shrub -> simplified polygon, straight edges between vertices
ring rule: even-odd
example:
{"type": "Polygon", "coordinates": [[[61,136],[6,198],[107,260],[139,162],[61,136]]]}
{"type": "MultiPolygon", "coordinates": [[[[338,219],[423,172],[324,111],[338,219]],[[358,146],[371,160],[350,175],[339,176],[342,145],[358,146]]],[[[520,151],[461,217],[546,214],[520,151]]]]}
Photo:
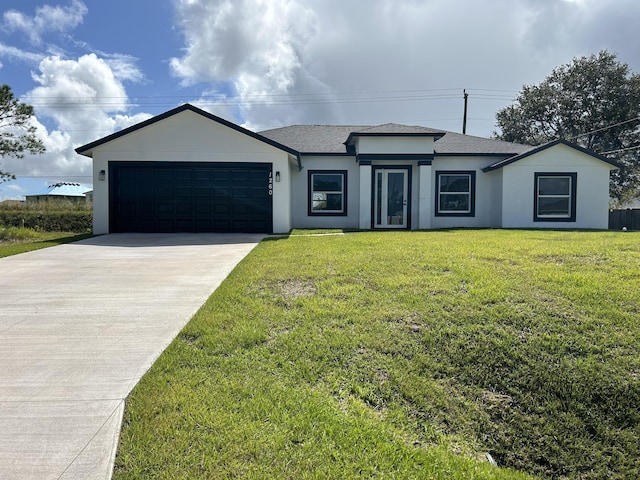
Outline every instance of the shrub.
{"type": "Polygon", "coordinates": [[[0,241],[25,240],[32,239],[37,237],[37,233],[32,230],[24,228],[14,227],[4,227],[0,226],[0,241]]]}
{"type": "Polygon", "coordinates": [[[47,203],[12,203],[0,206],[0,226],[32,229],[42,231],[89,232],[92,227],[92,212],[91,207],[85,204],[76,204],[69,202],[49,202],[47,203]]]}

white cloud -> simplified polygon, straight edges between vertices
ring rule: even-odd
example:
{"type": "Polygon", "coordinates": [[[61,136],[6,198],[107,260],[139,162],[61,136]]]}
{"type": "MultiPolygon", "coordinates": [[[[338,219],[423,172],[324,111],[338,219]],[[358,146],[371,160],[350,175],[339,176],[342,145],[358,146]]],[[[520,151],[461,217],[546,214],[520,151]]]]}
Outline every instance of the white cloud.
{"type": "MultiPolygon", "coordinates": [[[[310,91],[330,93],[329,89],[306,69],[307,45],[316,31],[317,19],[313,10],[298,0],[242,0],[238,1],[222,0],[177,0],[176,5],[178,23],[184,34],[186,46],[184,57],[171,59],[171,70],[187,85],[203,82],[216,85],[231,86],[229,94],[239,102],[239,116],[257,125],[264,124],[275,117],[283,120],[301,118],[299,109],[291,108],[290,104],[297,93],[310,91]],[[285,107],[276,106],[283,103],[289,105],[285,107]]],[[[226,98],[223,105],[211,108],[218,113],[228,111],[226,98]]]]}
{"type": "Polygon", "coordinates": [[[55,56],[44,58],[39,65],[39,73],[33,73],[33,79],[39,86],[30,91],[23,99],[34,107],[39,119],[34,119],[38,137],[42,139],[47,150],[45,154],[36,156],[29,156],[22,159],[4,159],[4,169],[19,175],[54,175],[81,176],[90,174],[90,159],[77,155],[73,150],[78,146],[89,142],[118,130],[147,119],[150,115],[143,113],[129,115],[129,100],[122,82],[107,61],[94,54],[89,54],[74,60],[63,59],[55,56]],[[49,130],[40,120],[49,119],[55,127],[49,130]]]}
{"type": "Polygon", "coordinates": [[[177,23],[185,38],[184,54],[171,60],[171,70],[186,86],[204,84],[203,91],[218,93],[222,98],[201,96],[202,105],[220,115],[258,128],[290,123],[381,123],[389,121],[425,124],[440,128],[460,130],[463,107],[462,88],[469,90],[469,133],[488,136],[493,129],[495,112],[509,103],[523,84],[538,83],[557,66],[605,48],[621,53],[621,60],[630,62],[640,58],[640,36],[636,35],[640,6],[637,0],[602,2],[591,0],[491,0],[483,3],[464,0],[269,0],[174,0],[177,23]],[[447,95],[436,93],[449,88],[447,95]],[[482,92],[497,90],[495,95],[482,92]]]}
{"type": "Polygon", "coordinates": [[[88,11],[86,6],[81,0],[71,0],[67,7],[46,5],[36,8],[35,15],[31,16],[16,10],[10,10],[3,13],[3,28],[9,32],[20,31],[26,35],[32,44],[37,45],[41,43],[43,35],[49,32],[62,32],[74,28],[82,23],[84,17],[88,11]]]}
{"type": "Polygon", "coordinates": [[[37,64],[44,56],[43,54],[30,52],[20,49],[16,47],[4,44],[0,42],[0,57],[5,57],[22,61],[29,63],[37,64]]]}
{"type": "Polygon", "coordinates": [[[101,52],[98,53],[104,61],[108,64],[116,78],[121,81],[142,82],[146,80],[144,74],[136,65],[138,59],[130,55],[122,54],[112,54],[101,52]]]}

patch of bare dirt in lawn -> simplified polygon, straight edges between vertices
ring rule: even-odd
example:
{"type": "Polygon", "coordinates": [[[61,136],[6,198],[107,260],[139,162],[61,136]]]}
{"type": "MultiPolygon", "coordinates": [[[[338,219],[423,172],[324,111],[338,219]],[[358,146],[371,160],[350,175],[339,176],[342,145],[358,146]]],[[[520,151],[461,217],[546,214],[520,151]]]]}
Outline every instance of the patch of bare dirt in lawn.
{"type": "Polygon", "coordinates": [[[316,286],[311,282],[298,279],[288,279],[290,280],[279,281],[278,285],[281,295],[286,299],[293,299],[313,296],[316,292],[316,286]]]}

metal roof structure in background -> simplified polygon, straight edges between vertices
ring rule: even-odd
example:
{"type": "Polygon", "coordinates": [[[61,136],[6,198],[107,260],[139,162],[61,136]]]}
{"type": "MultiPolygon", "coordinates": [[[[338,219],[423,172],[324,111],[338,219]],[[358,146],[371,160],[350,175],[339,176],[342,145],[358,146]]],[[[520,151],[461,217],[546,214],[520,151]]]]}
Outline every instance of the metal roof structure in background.
{"type": "Polygon", "coordinates": [[[43,196],[75,197],[85,197],[86,193],[92,191],[92,187],[73,182],[58,182],[47,187],[47,189],[37,192],[25,195],[26,197],[43,196]]]}

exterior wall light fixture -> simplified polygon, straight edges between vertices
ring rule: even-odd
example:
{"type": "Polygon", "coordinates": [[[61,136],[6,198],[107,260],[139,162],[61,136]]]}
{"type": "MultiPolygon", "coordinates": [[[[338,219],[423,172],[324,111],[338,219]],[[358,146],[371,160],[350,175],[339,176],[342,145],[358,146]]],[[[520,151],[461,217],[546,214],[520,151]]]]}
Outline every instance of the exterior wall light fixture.
{"type": "Polygon", "coordinates": [[[275,176],[275,180],[276,182],[280,182],[280,172],[278,171],[276,171],[275,176]]]}
{"type": "Polygon", "coordinates": [[[99,181],[105,181],[106,174],[105,170],[100,170],[98,176],[99,181]]]}

